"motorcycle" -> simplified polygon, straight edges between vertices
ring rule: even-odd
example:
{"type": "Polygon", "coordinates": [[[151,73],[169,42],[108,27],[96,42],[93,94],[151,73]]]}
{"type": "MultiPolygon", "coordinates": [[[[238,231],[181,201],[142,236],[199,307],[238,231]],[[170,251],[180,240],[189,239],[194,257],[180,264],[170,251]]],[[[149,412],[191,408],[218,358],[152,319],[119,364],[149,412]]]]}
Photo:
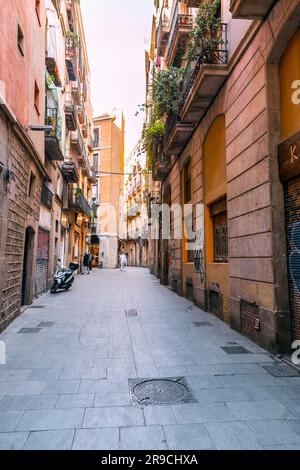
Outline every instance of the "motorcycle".
{"type": "Polygon", "coordinates": [[[64,290],[68,291],[72,285],[74,281],[74,275],[75,271],[77,271],[79,267],[79,264],[75,263],[70,263],[69,268],[69,269],[63,266],[59,266],[57,270],[54,275],[54,281],[50,291],[53,295],[54,294],[59,290],[64,290]]]}

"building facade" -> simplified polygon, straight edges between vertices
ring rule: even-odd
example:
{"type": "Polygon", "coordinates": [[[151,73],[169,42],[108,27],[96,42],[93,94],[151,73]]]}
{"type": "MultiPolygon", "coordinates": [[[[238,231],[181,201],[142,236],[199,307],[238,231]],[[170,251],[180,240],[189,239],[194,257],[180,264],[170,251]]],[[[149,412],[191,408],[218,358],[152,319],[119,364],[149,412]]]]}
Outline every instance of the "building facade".
{"type": "Polygon", "coordinates": [[[122,198],[123,190],[124,158],[124,147],[125,123],[123,115],[118,116],[114,115],[105,114],[94,118],[94,145],[93,164],[98,176],[98,184],[94,190],[94,197],[95,203],[98,207],[96,212],[97,218],[93,226],[92,238],[94,266],[113,269],[117,267],[119,262],[120,234],[120,225],[119,221],[123,214],[123,202],[122,198]]]}
{"type": "Polygon", "coordinates": [[[148,267],[148,209],[147,205],[148,185],[148,181],[146,163],[146,156],[140,150],[141,146],[139,142],[133,151],[126,160],[125,169],[125,181],[124,185],[125,205],[126,231],[126,240],[122,245],[122,249],[127,257],[128,265],[134,267],[148,267]]]}
{"type": "Polygon", "coordinates": [[[9,2],[1,1],[1,20],[0,37],[1,41],[0,58],[0,223],[0,329],[4,329],[12,319],[19,314],[21,305],[31,303],[34,293],[34,284],[35,262],[38,245],[39,219],[41,194],[46,178],[44,147],[44,134],[32,131],[29,126],[44,125],[45,67],[45,25],[46,21],[44,1],[24,3],[16,0],[9,2]]]}
{"type": "MultiPolygon", "coordinates": [[[[215,15],[219,22],[208,54],[198,45],[198,57],[186,60],[191,39],[190,32],[194,27],[204,2],[174,0],[163,4],[157,14],[156,54],[151,63],[159,73],[172,67],[183,68],[182,98],[178,111],[167,115],[162,151],[156,155],[153,174],[161,183],[161,201],[182,206],[192,204],[193,237],[187,240],[184,228],[181,239],[160,240],[159,247],[160,258],[159,275],[163,283],[169,282],[175,291],[192,299],[196,304],[217,315],[237,330],[250,337],[271,351],[290,351],[292,341],[300,338],[298,239],[299,225],[299,135],[300,113],[299,98],[300,58],[300,37],[299,32],[300,2],[295,0],[254,2],[245,0],[223,0],[215,4],[215,15]]],[[[174,215],[171,221],[171,231],[174,230],[174,215]]]]}
{"type": "Polygon", "coordinates": [[[4,23],[1,28],[0,69],[1,117],[0,198],[0,329],[4,328],[20,312],[21,306],[29,305],[35,297],[48,290],[58,263],[67,264],[73,260],[80,263],[85,251],[90,248],[90,227],[93,219],[92,186],[97,181],[91,165],[93,145],[93,112],[90,102],[89,69],[79,1],[69,0],[47,0],[31,1],[25,6],[20,0],[0,3],[4,23]]]}

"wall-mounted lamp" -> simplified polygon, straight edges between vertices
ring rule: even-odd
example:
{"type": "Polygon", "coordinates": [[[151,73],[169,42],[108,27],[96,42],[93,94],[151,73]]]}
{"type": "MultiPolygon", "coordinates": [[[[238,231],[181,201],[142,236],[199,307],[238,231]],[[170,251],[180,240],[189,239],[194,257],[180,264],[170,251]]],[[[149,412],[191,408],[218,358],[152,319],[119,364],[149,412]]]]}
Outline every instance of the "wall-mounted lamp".
{"type": "Polygon", "coordinates": [[[49,125],[29,125],[27,126],[27,130],[29,130],[39,132],[50,132],[54,130],[53,126],[49,125]]]}

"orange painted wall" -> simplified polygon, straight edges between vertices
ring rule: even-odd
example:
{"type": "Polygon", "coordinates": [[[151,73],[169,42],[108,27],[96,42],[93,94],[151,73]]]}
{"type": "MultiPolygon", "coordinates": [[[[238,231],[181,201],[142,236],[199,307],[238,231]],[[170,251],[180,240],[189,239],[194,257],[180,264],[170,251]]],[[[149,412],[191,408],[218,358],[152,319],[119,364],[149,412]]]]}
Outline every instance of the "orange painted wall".
{"type": "Polygon", "coordinates": [[[284,54],[281,60],[279,69],[280,79],[281,105],[281,136],[283,140],[287,138],[300,129],[300,105],[294,104],[292,101],[292,95],[295,90],[292,87],[293,82],[300,79],[300,28],[291,41],[284,54]]]}
{"type": "Polygon", "coordinates": [[[229,267],[228,263],[214,263],[213,225],[212,219],[210,215],[210,205],[225,196],[227,192],[226,163],[226,149],[225,126],[225,116],[219,116],[213,123],[208,132],[205,141],[203,151],[204,192],[205,214],[205,246],[206,268],[206,288],[209,289],[211,284],[218,284],[221,293],[223,297],[223,302],[224,320],[229,321],[229,267]]]}

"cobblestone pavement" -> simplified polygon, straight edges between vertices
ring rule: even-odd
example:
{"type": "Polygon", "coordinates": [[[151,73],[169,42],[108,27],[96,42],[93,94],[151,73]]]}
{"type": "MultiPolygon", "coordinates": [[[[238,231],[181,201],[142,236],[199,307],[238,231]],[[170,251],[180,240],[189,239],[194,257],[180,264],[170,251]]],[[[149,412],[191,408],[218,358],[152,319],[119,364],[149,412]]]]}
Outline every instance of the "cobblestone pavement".
{"type": "Polygon", "coordinates": [[[264,449],[300,449],[300,377],[274,378],[262,366],[274,362],[274,358],[256,345],[232,330],[217,318],[202,311],[158,283],[146,270],[132,268],[123,273],[116,271],[94,270],[91,275],[78,277],[72,290],[54,295],[46,294],[39,299],[8,327],[0,337],[7,344],[7,364],[0,366],[0,449],[6,449],[264,449]],[[131,406],[127,378],[156,378],[160,377],[185,377],[191,386],[198,403],[141,407],[131,406]],[[239,345],[247,349],[248,354],[228,354],[222,347],[239,345]],[[138,316],[126,317],[125,309],[137,309],[138,316]],[[24,328],[40,328],[34,332],[19,332],[24,328]]]}

